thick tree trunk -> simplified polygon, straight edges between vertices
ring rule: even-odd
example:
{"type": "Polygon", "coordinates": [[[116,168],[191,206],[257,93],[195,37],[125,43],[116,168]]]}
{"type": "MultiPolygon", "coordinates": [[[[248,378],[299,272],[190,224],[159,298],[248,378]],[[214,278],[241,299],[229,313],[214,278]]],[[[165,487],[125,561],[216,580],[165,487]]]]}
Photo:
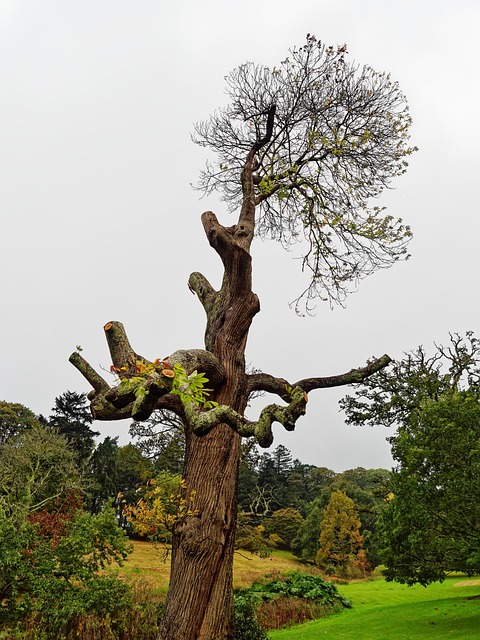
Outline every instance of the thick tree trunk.
{"type": "MultiPolygon", "coordinates": [[[[238,472],[241,438],[229,425],[220,424],[207,435],[199,437],[187,429],[185,465],[183,476],[186,482],[186,493],[195,492],[193,507],[198,513],[179,522],[174,532],[171,577],[164,618],[160,638],[164,640],[222,640],[233,637],[231,628],[233,600],[232,569],[236,528],[238,472]]],[[[244,411],[247,399],[243,360],[243,354],[230,347],[235,355],[227,365],[227,380],[216,399],[219,403],[230,406],[240,413],[244,411]]],[[[244,343],[241,339],[241,351],[244,343]]]]}
{"type": "Polygon", "coordinates": [[[194,508],[199,510],[198,516],[188,518],[180,524],[175,531],[172,561],[172,570],[165,615],[160,638],[167,640],[221,640],[231,637],[230,625],[232,613],[232,573],[237,505],[237,485],[240,450],[240,438],[228,425],[220,425],[212,433],[200,438],[191,433],[188,438],[187,453],[184,476],[187,483],[187,493],[192,487],[196,492],[194,508]]]}
{"type": "MultiPolygon", "coordinates": [[[[160,640],[224,640],[232,637],[233,589],[232,579],[234,544],[236,530],[238,473],[241,438],[228,424],[219,424],[207,435],[199,437],[186,427],[186,456],[183,476],[186,482],[186,492],[195,491],[194,509],[199,513],[180,521],[174,530],[170,584],[160,636],[160,640]]],[[[207,212],[202,219],[210,243],[221,257],[225,271],[221,290],[215,293],[204,277],[194,273],[193,283],[208,315],[204,346],[218,358],[225,371],[225,379],[214,399],[221,405],[227,405],[243,416],[248,399],[244,355],[248,333],[253,317],[259,310],[258,298],[251,292],[251,260],[249,249],[254,226],[247,232],[245,224],[227,229],[218,223],[213,213],[207,212]]]]}

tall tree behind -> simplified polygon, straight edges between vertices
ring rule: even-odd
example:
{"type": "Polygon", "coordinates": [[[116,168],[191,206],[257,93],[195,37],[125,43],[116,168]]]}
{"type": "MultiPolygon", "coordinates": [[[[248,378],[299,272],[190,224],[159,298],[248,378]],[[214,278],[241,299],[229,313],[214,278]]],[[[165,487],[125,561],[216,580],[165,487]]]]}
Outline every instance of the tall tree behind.
{"type": "Polygon", "coordinates": [[[324,513],[320,528],[319,547],[315,562],[323,569],[330,569],[342,576],[347,576],[349,567],[355,563],[362,548],[363,538],[360,533],[361,522],[355,504],[351,498],[341,491],[335,491],[332,495],[324,513]]]}
{"type": "Polygon", "coordinates": [[[176,351],[167,359],[146,359],[134,351],[120,322],[110,321],[104,327],[114,367],[120,378],[112,387],[77,351],[69,358],[94,388],[90,393],[92,412],[97,419],[110,420],[131,417],[135,420],[146,420],[156,408],[170,409],[183,420],[186,448],[183,474],[189,491],[196,491],[195,515],[187,515],[176,524],[173,537],[171,580],[160,635],[164,640],[221,640],[232,637],[232,572],[237,510],[237,486],[242,437],[253,436],[263,448],[273,444],[272,422],[278,422],[290,431],[306,411],[307,395],[311,390],[360,382],[389,363],[389,356],[374,359],[364,367],[333,376],[304,378],[295,382],[263,372],[247,373],[245,351],[251,322],[260,309],[259,299],[252,290],[252,260],[250,249],[255,233],[272,238],[288,246],[302,238],[303,267],[310,275],[310,282],[296,300],[296,310],[310,310],[315,297],[341,302],[360,279],[405,257],[411,233],[408,227],[369,202],[406,169],[406,157],[414,150],[407,145],[410,118],[404,96],[388,75],[346,61],[346,47],[326,47],[309,35],[305,46],[290,51],[290,56],[273,69],[246,62],[226,77],[229,104],[196,127],[196,141],[216,154],[215,162],[207,165],[199,185],[204,192],[219,191],[231,210],[238,210],[237,223],[224,227],[212,211],[205,212],[201,218],[207,239],[222,261],[225,275],[217,292],[204,275],[197,272],[190,275],[188,286],[198,297],[206,314],[205,348],[176,351]],[[250,397],[261,390],[276,395],[285,403],[264,406],[257,421],[248,420],[244,414],[250,397]],[[198,372],[206,373],[210,395],[202,391],[198,372]]]}
{"type": "Polygon", "coordinates": [[[92,430],[90,425],[93,423],[93,418],[88,406],[86,394],[73,392],[67,391],[55,399],[55,403],[48,421],[49,425],[53,427],[61,434],[65,436],[69,444],[76,453],[77,461],[80,466],[83,466],[89,459],[95,447],[95,442],[94,438],[99,435],[99,432],[92,430]]]}
{"type": "Polygon", "coordinates": [[[15,437],[25,430],[37,427],[41,424],[41,420],[28,408],[21,404],[2,401],[0,404],[0,445],[15,437]]]}
{"type": "Polygon", "coordinates": [[[107,436],[103,442],[99,443],[90,458],[88,465],[88,474],[89,484],[87,494],[87,506],[92,514],[97,514],[106,503],[116,498],[118,491],[118,437],[112,438],[107,436]]]}
{"type": "Polygon", "coordinates": [[[393,456],[397,464],[392,476],[390,500],[380,519],[383,542],[382,561],[387,565],[387,578],[411,584],[418,582],[424,584],[444,578],[447,572],[455,570],[469,572],[480,571],[480,514],[478,498],[480,490],[480,454],[478,445],[480,433],[480,342],[471,331],[464,336],[451,333],[448,345],[436,345],[435,352],[430,356],[423,346],[406,355],[403,360],[395,361],[389,371],[379,372],[352,396],[343,399],[349,422],[355,424],[379,424],[397,428],[397,433],[390,438],[393,456]]]}

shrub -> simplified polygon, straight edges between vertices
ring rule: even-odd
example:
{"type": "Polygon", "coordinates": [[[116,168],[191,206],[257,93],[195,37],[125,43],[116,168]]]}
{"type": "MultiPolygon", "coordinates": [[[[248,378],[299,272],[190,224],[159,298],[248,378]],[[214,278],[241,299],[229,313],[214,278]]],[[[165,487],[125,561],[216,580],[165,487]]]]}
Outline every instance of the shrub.
{"type": "Polygon", "coordinates": [[[255,607],[255,615],[259,625],[265,629],[274,629],[325,616],[346,607],[351,607],[351,602],[340,594],[334,584],[318,576],[294,572],[289,574],[282,575],[272,580],[254,583],[249,589],[237,591],[237,596],[241,595],[252,603],[255,607]]]}
{"type": "Polygon", "coordinates": [[[254,602],[249,594],[244,590],[234,593],[234,640],[267,640],[268,636],[257,620],[254,602]]]}
{"type": "Polygon", "coordinates": [[[275,580],[264,583],[260,582],[252,584],[251,591],[261,594],[264,599],[274,599],[275,594],[290,597],[304,598],[311,600],[320,600],[328,605],[339,603],[345,607],[351,607],[351,602],[339,593],[336,587],[333,583],[318,576],[295,572],[281,575],[275,580]]]}
{"type": "Polygon", "coordinates": [[[79,510],[70,512],[60,521],[62,525],[58,532],[51,528],[51,513],[32,518],[19,507],[15,509],[6,507],[5,503],[0,503],[0,628],[25,627],[27,620],[34,620],[39,632],[44,629],[48,637],[67,637],[69,628],[77,618],[94,612],[105,616],[131,604],[129,586],[114,577],[100,574],[111,562],[122,562],[129,550],[124,532],[117,527],[114,510],[108,510],[93,516],[79,510]]]}
{"type": "Polygon", "coordinates": [[[163,605],[150,586],[142,582],[126,585],[110,577],[104,576],[84,600],[80,599],[76,600],[68,593],[62,610],[55,615],[46,616],[40,611],[33,611],[16,625],[0,626],[0,640],[51,640],[56,637],[65,640],[125,640],[133,638],[137,640],[157,640],[163,605]],[[100,603],[101,597],[105,598],[105,604],[100,603]],[[117,594],[118,600],[114,601],[117,594]]]}

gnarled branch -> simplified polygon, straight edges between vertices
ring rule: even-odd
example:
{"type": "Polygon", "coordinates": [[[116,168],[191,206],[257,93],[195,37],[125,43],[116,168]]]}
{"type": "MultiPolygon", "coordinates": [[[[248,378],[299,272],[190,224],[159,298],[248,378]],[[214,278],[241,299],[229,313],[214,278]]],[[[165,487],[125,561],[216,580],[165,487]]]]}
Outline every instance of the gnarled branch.
{"type": "MultiPolygon", "coordinates": [[[[147,419],[155,409],[166,408],[183,418],[184,414],[182,404],[177,397],[171,394],[173,377],[160,369],[145,376],[141,382],[132,387],[118,383],[110,386],[78,352],[74,352],[69,359],[91,385],[94,389],[88,395],[91,411],[94,418],[100,420],[113,420],[129,418],[139,421],[147,419]]],[[[123,326],[120,322],[113,321],[106,324],[104,328],[113,363],[113,368],[123,378],[128,379],[140,375],[137,371],[137,364],[139,360],[145,363],[151,362],[136,354],[130,344],[123,326]]],[[[196,370],[204,373],[208,379],[210,387],[214,389],[221,385],[225,378],[224,367],[213,353],[201,349],[178,350],[169,357],[170,364],[181,364],[187,375],[196,370]]],[[[165,371],[171,372],[171,368],[165,371]]]]}
{"type": "Polygon", "coordinates": [[[364,367],[353,369],[345,373],[337,375],[324,377],[313,377],[303,379],[291,384],[284,379],[276,377],[266,373],[256,373],[247,376],[247,381],[249,393],[256,391],[264,391],[276,394],[283,398],[288,397],[288,388],[299,387],[303,389],[307,393],[315,389],[343,386],[356,383],[360,383],[367,378],[385,367],[391,362],[391,358],[386,354],[379,358],[376,358],[367,363],[364,367]]]}
{"type": "Polygon", "coordinates": [[[286,430],[293,431],[298,418],[305,414],[308,397],[303,389],[296,387],[291,394],[291,401],[286,407],[275,404],[267,405],[261,412],[257,422],[249,421],[234,410],[230,406],[221,405],[202,413],[192,401],[184,404],[185,417],[193,432],[200,436],[205,435],[218,425],[223,423],[227,424],[242,437],[249,437],[253,436],[261,447],[268,448],[273,441],[272,423],[277,422],[283,425],[286,430]]]}

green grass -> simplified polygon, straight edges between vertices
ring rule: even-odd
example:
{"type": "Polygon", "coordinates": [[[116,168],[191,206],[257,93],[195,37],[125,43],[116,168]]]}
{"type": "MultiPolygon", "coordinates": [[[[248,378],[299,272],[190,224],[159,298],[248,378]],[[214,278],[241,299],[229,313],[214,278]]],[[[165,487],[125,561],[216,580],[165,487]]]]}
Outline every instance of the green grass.
{"type": "Polygon", "coordinates": [[[273,640],[317,640],[322,638],[336,640],[415,640],[419,639],[452,640],[480,639],[480,580],[458,577],[449,577],[444,583],[436,583],[426,588],[419,586],[409,587],[393,583],[387,583],[381,579],[339,586],[339,591],[353,601],[353,608],[325,619],[314,621],[279,631],[271,631],[268,636],[273,640]]]}
{"type": "MultiPolygon", "coordinates": [[[[464,640],[480,638],[480,580],[465,578],[459,576],[449,578],[443,583],[436,583],[426,588],[420,586],[408,587],[394,583],[387,583],[382,579],[339,585],[340,592],[353,601],[353,608],[330,617],[278,631],[271,631],[268,636],[273,640],[317,640],[322,638],[336,640],[464,640]]],[[[135,578],[139,578],[153,585],[159,595],[167,592],[170,567],[170,559],[161,548],[157,549],[149,542],[134,542],[134,551],[120,570],[121,574],[135,578]]],[[[288,552],[277,551],[269,558],[264,559],[243,551],[235,554],[234,571],[234,582],[236,587],[247,587],[264,575],[291,570],[301,571],[306,568],[288,552]]]]}

